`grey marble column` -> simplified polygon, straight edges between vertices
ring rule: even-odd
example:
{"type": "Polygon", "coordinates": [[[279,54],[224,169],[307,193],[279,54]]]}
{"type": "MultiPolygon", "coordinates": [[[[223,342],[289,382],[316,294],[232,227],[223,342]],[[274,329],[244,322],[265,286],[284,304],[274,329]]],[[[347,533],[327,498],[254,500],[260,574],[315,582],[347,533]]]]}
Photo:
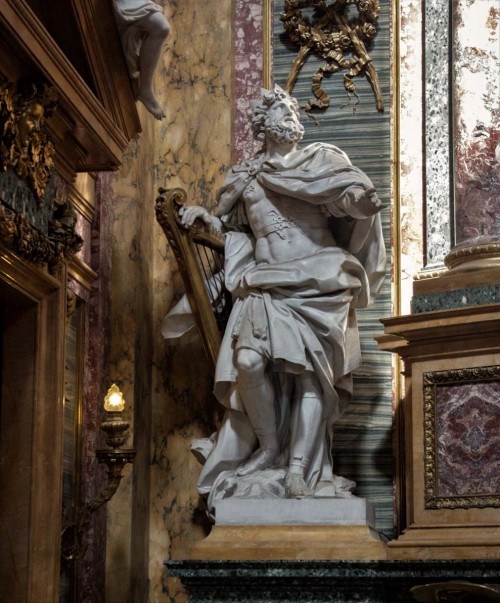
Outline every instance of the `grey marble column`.
{"type": "Polygon", "coordinates": [[[446,256],[452,247],[454,238],[453,225],[453,178],[451,145],[452,131],[450,126],[452,113],[451,80],[450,76],[451,42],[450,38],[451,20],[450,3],[439,0],[430,0],[424,4],[423,26],[424,30],[424,123],[425,225],[425,249],[424,268],[430,270],[442,267],[446,256]]]}

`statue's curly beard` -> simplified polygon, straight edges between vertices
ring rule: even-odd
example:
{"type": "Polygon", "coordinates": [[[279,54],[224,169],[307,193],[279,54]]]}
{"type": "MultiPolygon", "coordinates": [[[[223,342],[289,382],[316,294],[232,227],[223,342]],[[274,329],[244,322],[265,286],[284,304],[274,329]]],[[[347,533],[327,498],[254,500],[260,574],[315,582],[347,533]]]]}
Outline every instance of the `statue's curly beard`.
{"type": "Polygon", "coordinates": [[[289,122],[271,122],[271,120],[266,120],[265,127],[265,132],[274,142],[281,143],[297,143],[303,138],[304,132],[304,128],[300,122],[291,121],[289,122]]]}

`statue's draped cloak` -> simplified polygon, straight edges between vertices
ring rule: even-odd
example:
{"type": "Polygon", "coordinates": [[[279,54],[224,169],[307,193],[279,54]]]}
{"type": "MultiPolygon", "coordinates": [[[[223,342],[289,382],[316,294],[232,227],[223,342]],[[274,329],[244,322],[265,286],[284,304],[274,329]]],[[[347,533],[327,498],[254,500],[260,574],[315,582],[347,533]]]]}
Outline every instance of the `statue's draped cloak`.
{"type": "Polygon", "coordinates": [[[283,463],[287,466],[290,407],[293,403],[294,375],[310,369],[318,378],[323,392],[322,441],[318,443],[305,480],[312,489],[332,480],[331,447],[331,427],[350,401],[351,373],[360,363],[359,337],[354,310],[368,305],[379,292],[385,272],[385,255],[379,211],[367,196],[374,191],[373,184],[365,174],[351,164],[345,153],[330,144],[315,143],[277,160],[265,161],[257,159],[234,167],[218,193],[219,202],[216,213],[230,231],[226,236],[225,283],[233,295],[234,305],[223,339],[216,369],[215,392],[218,400],[229,409],[214,446],[205,464],[198,485],[200,493],[218,497],[226,494],[214,492],[222,482],[221,473],[225,476],[245,460],[257,444],[236,387],[236,351],[242,347],[253,348],[269,358],[270,376],[276,389],[276,412],[283,463]],[[331,219],[331,227],[338,246],[324,248],[309,257],[271,264],[256,264],[254,252],[255,240],[249,229],[241,194],[254,177],[266,191],[316,205],[331,219]]]}

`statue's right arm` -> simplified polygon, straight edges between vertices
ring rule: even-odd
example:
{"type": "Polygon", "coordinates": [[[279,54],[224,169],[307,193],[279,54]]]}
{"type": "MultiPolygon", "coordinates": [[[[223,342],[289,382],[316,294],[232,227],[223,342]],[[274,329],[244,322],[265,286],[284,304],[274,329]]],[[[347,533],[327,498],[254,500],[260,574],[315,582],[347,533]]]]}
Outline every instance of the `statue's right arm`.
{"type": "Polygon", "coordinates": [[[184,206],[179,212],[182,226],[187,229],[191,228],[194,223],[197,219],[201,219],[206,224],[221,232],[224,230],[221,220],[217,217],[210,214],[207,209],[201,206],[184,206]]]}

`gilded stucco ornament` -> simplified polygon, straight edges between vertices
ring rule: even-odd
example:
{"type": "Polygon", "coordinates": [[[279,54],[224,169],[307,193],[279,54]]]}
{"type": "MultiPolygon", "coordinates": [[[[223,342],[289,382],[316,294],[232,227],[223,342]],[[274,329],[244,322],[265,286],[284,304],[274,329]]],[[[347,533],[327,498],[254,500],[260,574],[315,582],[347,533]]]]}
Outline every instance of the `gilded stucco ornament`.
{"type": "Polygon", "coordinates": [[[310,99],[304,108],[308,111],[315,109],[324,110],[331,104],[328,95],[321,87],[324,76],[343,70],[347,71],[344,75],[344,86],[349,96],[354,95],[357,99],[354,109],[359,102],[353,78],[364,73],[370,81],[374,91],[377,111],[383,112],[384,106],[378,76],[365,46],[376,37],[380,10],[379,0],[335,0],[328,4],[326,0],[285,0],[284,11],[280,17],[290,40],[299,46],[299,51],[290,71],[285,87],[288,93],[292,92],[300,70],[309,54],[313,52],[326,62],[313,75],[311,88],[316,98],[310,99]],[[312,21],[302,15],[302,9],[314,8],[312,21]]]}
{"type": "Polygon", "coordinates": [[[27,181],[32,189],[40,206],[42,202],[53,165],[54,145],[46,129],[46,120],[54,111],[57,101],[55,88],[43,83],[39,84],[32,83],[28,86],[19,89],[10,82],[5,82],[0,87],[0,127],[1,131],[0,152],[1,169],[5,172],[10,166],[18,176],[27,181]]]}
{"type": "Polygon", "coordinates": [[[82,238],[75,232],[76,218],[75,213],[68,201],[55,206],[53,217],[48,229],[48,236],[45,236],[32,226],[25,214],[18,214],[0,202],[0,243],[27,260],[36,264],[53,263],[68,258],[78,252],[83,243],[82,238]]]}
{"type": "Polygon", "coordinates": [[[76,214],[67,197],[66,184],[53,168],[54,145],[47,131],[46,121],[56,108],[56,90],[45,83],[24,83],[17,85],[4,81],[0,86],[0,153],[1,171],[5,177],[0,190],[0,243],[23,258],[36,264],[53,263],[68,258],[81,248],[83,241],[76,231],[76,214]]]}

